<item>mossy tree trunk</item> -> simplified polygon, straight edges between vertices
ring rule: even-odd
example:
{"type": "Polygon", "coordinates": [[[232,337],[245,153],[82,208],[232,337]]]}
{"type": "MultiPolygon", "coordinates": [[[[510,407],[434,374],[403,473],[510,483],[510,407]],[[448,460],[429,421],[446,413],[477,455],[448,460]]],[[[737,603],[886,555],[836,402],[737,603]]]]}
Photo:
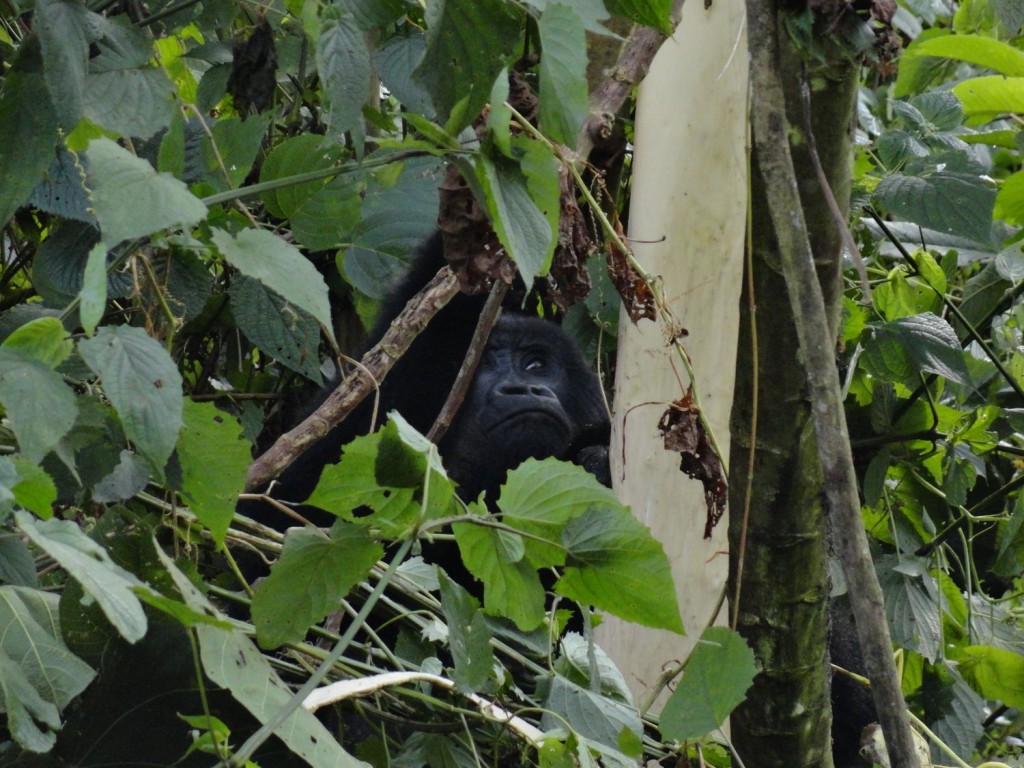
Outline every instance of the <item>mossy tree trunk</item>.
{"type": "MultiPolygon", "coordinates": [[[[745,703],[731,716],[733,740],[746,766],[831,766],[829,676],[827,663],[828,539],[818,450],[811,418],[811,405],[789,297],[780,266],[779,239],[774,228],[756,151],[751,160],[751,217],[750,248],[743,294],[732,421],[730,515],[730,620],[753,647],[763,669],[745,703]]],[[[810,84],[810,116],[820,162],[844,217],[849,201],[852,126],[858,70],[853,64],[806,73],[784,32],[779,40],[787,126],[804,216],[833,336],[838,325],[841,294],[841,231],[826,202],[808,146],[801,83],[810,84]]],[[[764,34],[751,24],[750,35],[764,34]]]]}

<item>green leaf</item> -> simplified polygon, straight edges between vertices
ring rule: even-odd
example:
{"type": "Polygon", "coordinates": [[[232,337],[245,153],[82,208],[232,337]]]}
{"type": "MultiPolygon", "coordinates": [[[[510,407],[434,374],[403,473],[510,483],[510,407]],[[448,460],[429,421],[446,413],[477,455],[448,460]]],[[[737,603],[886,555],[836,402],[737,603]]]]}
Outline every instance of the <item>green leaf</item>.
{"type": "Polygon", "coordinates": [[[950,172],[938,172],[923,176],[908,176],[901,174],[892,174],[881,181],[874,191],[880,206],[896,215],[928,228],[968,238],[975,242],[988,244],[991,240],[991,230],[996,191],[988,182],[976,176],[950,172]]]}
{"type": "Polygon", "coordinates": [[[103,326],[94,337],[79,343],[79,353],[90,369],[100,377],[105,392],[116,410],[126,435],[147,460],[156,476],[163,478],[163,468],[175,446],[182,423],[182,379],[173,360],[164,348],[140,328],[125,326],[103,326]]]}
{"type": "Polygon", "coordinates": [[[1003,181],[996,196],[994,211],[994,217],[1007,223],[1017,225],[1024,224],[1024,170],[1012,174],[1003,181]]]}
{"type": "Polygon", "coordinates": [[[550,138],[569,147],[575,147],[577,134],[588,111],[589,103],[586,74],[587,58],[586,41],[582,19],[572,7],[559,3],[550,3],[544,11],[539,23],[542,52],[539,75],[540,83],[540,129],[550,138]]]}
{"type": "Polygon", "coordinates": [[[63,377],[44,363],[4,347],[0,351],[0,400],[17,438],[21,453],[33,461],[40,461],[74,425],[77,409],[74,393],[64,382],[63,377]]]}
{"type": "Polygon", "coordinates": [[[370,53],[364,32],[359,29],[351,18],[339,17],[340,9],[327,8],[322,17],[323,23],[316,50],[317,69],[323,81],[323,91],[330,106],[329,122],[332,134],[338,135],[351,130],[358,155],[362,153],[364,130],[362,119],[362,107],[368,100],[371,90],[371,69],[370,53]]]}
{"type": "Polygon", "coordinates": [[[872,336],[864,343],[864,364],[869,371],[887,380],[902,383],[910,387],[917,386],[921,372],[933,373],[968,387],[973,387],[963,357],[963,351],[952,327],[943,319],[931,313],[923,313],[909,317],[901,318],[889,323],[871,325],[872,336]]]}
{"type": "Polygon", "coordinates": [[[250,172],[270,122],[270,115],[261,115],[243,120],[236,118],[218,120],[211,128],[212,138],[204,136],[200,144],[203,166],[206,178],[213,188],[219,191],[236,188],[242,184],[250,172]]]}
{"type": "Polygon", "coordinates": [[[1024,76],[1024,53],[1010,45],[993,38],[976,35],[957,35],[953,34],[929,39],[914,43],[906,50],[904,57],[919,56],[931,56],[947,58],[972,63],[1008,76],[1024,76]]]}
{"type": "Polygon", "coordinates": [[[18,473],[18,480],[13,489],[16,503],[23,508],[32,512],[42,519],[49,519],[53,514],[52,505],[57,501],[57,490],[53,480],[36,462],[21,456],[16,456],[12,458],[18,473]]]}
{"type": "MultiPolygon", "coordinates": [[[[58,119],[50,100],[46,95],[46,86],[42,75],[36,71],[25,72],[16,66],[6,76],[0,95],[0,126],[3,126],[4,140],[0,142],[0,225],[5,226],[16,211],[29,197],[53,161],[53,151],[59,139],[58,119]]],[[[18,61],[28,56],[23,50],[18,61]]]]}
{"type": "Polygon", "coordinates": [[[56,156],[47,171],[34,190],[28,203],[44,211],[55,214],[63,218],[95,224],[95,219],[90,210],[91,205],[85,185],[85,172],[83,160],[61,143],[57,148],[56,156]]]}
{"type": "Polygon", "coordinates": [[[670,19],[671,0],[606,0],[606,5],[609,12],[617,16],[623,16],[644,25],[656,28],[667,35],[672,33],[672,27],[670,19]]]}
{"type": "Polygon", "coordinates": [[[438,204],[438,190],[444,168],[436,157],[410,159],[404,163],[400,176],[389,184],[373,179],[367,188],[362,209],[362,219],[351,234],[351,243],[339,258],[341,270],[349,282],[369,297],[379,299],[384,297],[386,290],[409,264],[411,255],[436,228],[438,204]]]}
{"type": "Polygon", "coordinates": [[[446,0],[440,3],[429,3],[426,8],[427,34],[427,48],[422,61],[414,76],[428,91],[440,116],[447,120],[459,102],[463,102],[460,113],[448,127],[449,131],[456,134],[474,119],[486,102],[495,78],[514,54],[519,44],[524,14],[520,8],[500,0],[446,0]]]}
{"type": "Polygon", "coordinates": [[[685,634],[676,598],[670,565],[660,542],[655,540],[648,529],[627,510],[618,506],[593,509],[567,523],[562,537],[568,552],[565,571],[554,587],[557,592],[585,605],[592,605],[620,617],[643,625],[685,634]]]}
{"type": "Polygon", "coordinates": [[[512,117],[511,109],[507,103],[509,93],[508,70],[503,68],[494,81],[489,99],[490,109],[487,115],[487,128],[490,136],[499,152],[506,157],[512,158],[510,125],[512,117]]]}
{"type": "Polygon", "coordinates": [[[0,649],[0,711],[6,712],[8,729],[15,742],[28,751],[41,753],[50,751],[56,742],[56,735],[61,723],[59,712],[53,704],[43,698],[23,669],[14,662],[6,652],[0,649]]]}
{"type": "MultiPolygon", "coordinates": [[[[204,672],[215,684],[224,688],[261,723],[265,723],[293,698],[293,690],[280,679],[270,664],[245,634],[238,630],[198,624],[196,630],[204,672]]],[[[299,707],[290,713],[274,732],[288,748],[314,768],[368,768],[366,764],[348,754],[314,715],[299,707]]],[[[157,554],[187,605],[194,610],[222,618],[209,602],[158,547],[157,554]]]]}
{"type": "Polygon", "coordinates": [[[744,700],[758,670],[754,654],[743,639],[736,632],[725,627],[708,627],[690,657],[682,680],[663,709],[660,720],[661,731],[665,738],[680,741],[698,739],[718,729],[730,713],[744,700]]]}
{"type": "Polygon", "coordinates": [[[184,424],[176,447],[182,471],[184,493],[192,510],[203,524],[210,530],[217,545],[222,545],[238,499],[238,494],[244,490],[247,469],[251,461],[251,446],[242,437],[242,430],[236,419],[210,403],[199,403],[185,399],[183,412],[184,424]]]}
{"type": "MultiPolygon", "coordinates": [[[[287,139],[273,148],[264,162],[260,174],[260,182],[264,183],[331,167],[340,164],[345,155],[345,150],[342,145],[315,134],[303,134],[287,139]]],[[[328,182],[324,178],[266,191],[260,194],[264,204],[272,215],[279,218],[288,218],[328,182]]]]}
{"type": "MultiPolygon", "coordinates": [[[[141,69],[125,69],[92,73],[87,77],[85,99],[83,107],[85,116],[94,123],[108,130],[124,136],[148,138],[169,125],[173,112],[174,86],[162,69],[148,67],[141,69]]],[[[217,130],[218,122],[212,129],[217,130]]]]}
{"type": "Polygon", "coordinates": [[[64,128],[71,129],[76,125],[82,114],[83,108],[82,98],[85,88],[85,79],[89,54],[88,24],[87,17],[92,15],[82,5],[66,0],[39,0],[35,7],[33,28],[38,35],[42,51],[46,84],[53,104],[57,106],[64,128]]]}
{"type": "Polygon", "coordinates": [[[15,586],[21,586],[35,588],[39,586],[33,554],[25,542],[20,537],[10,536],[0,536],[0,583],[15,586]]]}
{"type": "Polygon", "coordinates": [[[83,276],[83,284],[80,296],[79,313],[82,326],[87,336],[91,337],[102,317],[105,310],[107,298],[107,279],[106,274],[107,248],[101,243],[97,243],[90,251],[83,276]]]}
{"type": "Polygon", "coordinates": [[[20,326],[3,341],[2,348],[36,360],[50,368],[54,369],[68,359],[74,347],[66,329],[57,317],[40,317],[20,326]]]}
{"type": "Polygon", "coordinates": [[[511,537],[492,528],[466,523],[452,525],[465,568],[484,583],[484,607],[487,613],[505,617],[514,622],[522,631],[529,631],[541,626],[545,616],[545,593],[536,569],[524,556],[521,542],[518,547],[507,542],[511,537]]]}
{"type": "Polygon", "coordinates": [[[499,505],[504,523],[528,535],[526,547],[531,560],[538,566],[559,565],[565,563],[565,553],[560,545],[562,530],[568,521],[595,507],[625,509],[619,503],[611,490],[603,486],[589,473],[577,465],[552,459],[541,461],[530,459],[511,472],[501,490],[499,505]],[[553,543],[545,544],[531,539],[539,538],[553,543]]]}
{"type": "Polygon", "coordinates": [[[85,689],[95,676],[93,670],[83,661],[69,651],[61,636],[58,614],[59,597],[55,594],[18,586],[4,585],[0,587],[0,652],[10,660],[17,660],[17,667],[42,699],[62,710],[85,689]]]}
{"type": "Polygon", "coordinates": [[[144,460],[128,449],[121,449],[119,456],[119,460],[117,464],[110,472],[95,483],[92,490],[92,498],[94,502],[109,503],[128,499],[143,490],[148,483],[150,478],[149,469],[144,460]]]}
{"type": "Polygon", "coordinates": [[[287,535],[281,556],[271,569],[270,575],[261,582],[253,599],[252,614],[260,645],[264,648],[275,648],[286,642],[301,640],[309,627],[337,608],[339,601],[360,581],[366,578],[371,568],[383,555],[383,548],[360,527],[338,520],[331,529],[329,537],[318,531],[306,529],[291,529],[287,535]]]}
{"type": "Polygon", "coordinates": [[[268,355],[317,384],[322,384],[319,362],[319,325],[315,318],[291,304],[261,282],[243,275],[238,275],[232,282],[228,292],[230,298],[232,313],[239,328],[252,343],[268,355]]]}
{"type": "Polygon", "coordinates": [[[581,736],[617,750],[622,732],[626,730],[641,738],[643,734],[643,724],[635,706],[603,696],[559,676],[551,680],[551,687],[544,704],[545,712],[541,720],[541,728],[549,731],[564,725],[564,721],[568,721],[581,736]]]}
{"type": "Polygon", "coordinates": [[[333,338],[328,289],[323,277],[312,264],[299,250],[271,232],[253,229],[242,230],[236,238],[223,230],[213,229],[211,239],[223,257],[243,274],[258,280],[286,300],[312,315],[319,322],[324,333],[333,338]]]}
{"type": "MultiPolygon", "coordinates": [[[[529,288],[536,276],[545,274],[549,268],[556,241],[556,233],[550,223],[558,217],[558,207],[551,208],[548,194],[538,201],[533,196],[534,189],[549,190],[551,175],[545,179],[537,174],[544,166],[534,162],[529,166],[535,174],[531,182],[519,165],[499,156],[493,159],[480,155],[473,168],[489,218],[500,241],[516,263],[523,279],[529,288]]],[[[519,149],[525,149],[524,143],[535,143],[528,139],[513,142],[519,149]]],[[[531,161],[536,161],[536,156],[530,154],[531,161]]]]}
{"type": "Polygon", "coordinates": [[[992,75],[968,79],[953,86],[951,90],[960,99],[965,115],[971,117],[991,119],[1003,114],[1024,111],[1024,77],[1006,77],[999,75],[992,75]]]}
{"type": "Polygon", "coordinates": [[[18,510],[15,514],[18,527],[35,545],[47,553],[77,581],[90,599],[95,600],[116,630],[131,644],[145,636],[147,625],[146,616],[133,588],[146,588],[134,575],[118,566],[101,546],[91,539],[73,522],[61,520],[36,521],[28,513],[18,510]]]}
{"type": "Polygon", "coordinates": [[[453,680],[461,691],[479,691],[494,677],[494,654],[490,644],[491,635],[484,617],[480,610],[480,604],[467,590],[442,574],[440,578],[441,605],[448,625],[448,640],[454,666],[453,680]]]}
{"type": "Polygon", "coordinates": [[[970,646],[955,652],[960,670],[972,687],[986,699],[1000,701],[1007,706],[1013,708],[1024,708],[1024,656],[1016,652],[992,646],[970,646]]]}
{"type": "Polygon", "coordinates": [[[91,141],[88,150],[90,185],[95,214],[100,223],[104,243],[112,246],[125,239],[145,236],[167,228],[192,225],[204,219],[207,214],[206,206],[197,198],[191,194],[182,182],[165,173],[157,173],[149,163],[134,156],[109,139],[102,138],[91,141]]]}
{"type": "Polygon", "coordinates": [[[357,438],[346,446],[340,464],[328,464],[324,469],[318,484],[306,503],[332,513],[352,522],[379,527],[382,537],[399,538],[413,527],[419,519],[420,504],[414,499],[416,488],[382,488],[376,477],[376,464],[378,448],[382,436],[379,432],[357,438]],[[373,514],[354,517],[352,511],[363,507],[369,508],[373,514]]]}

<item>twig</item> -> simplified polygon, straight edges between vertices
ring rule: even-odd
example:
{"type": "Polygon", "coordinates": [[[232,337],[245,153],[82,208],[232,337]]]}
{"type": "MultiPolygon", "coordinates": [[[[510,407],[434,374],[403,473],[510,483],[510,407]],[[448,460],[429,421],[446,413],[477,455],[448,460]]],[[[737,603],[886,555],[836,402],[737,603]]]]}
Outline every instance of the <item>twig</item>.
{"type": "Polygon", "coordinates": [[[436,445],[445,435],[466,396],[491,332],[498,319],[503,300],[509,289],[509,284],[501,280],[496,280],[482,311],[468,349],[455,381],[442,409],[427,435],[428,439],[436,445]]]}

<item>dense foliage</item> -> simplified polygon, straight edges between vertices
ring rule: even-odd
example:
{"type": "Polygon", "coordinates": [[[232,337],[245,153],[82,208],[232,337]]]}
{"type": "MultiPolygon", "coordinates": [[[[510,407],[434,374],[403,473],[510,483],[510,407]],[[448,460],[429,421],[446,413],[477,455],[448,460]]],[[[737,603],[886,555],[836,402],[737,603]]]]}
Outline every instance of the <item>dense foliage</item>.
{"type": "MultiPolygon", "coordinates": [[[[396,416],[381,432],[356,440],[309,501],[339,517],[329,531],[297,527],[286,536],[234,514],[254,450],[293,416],[288,406],[322,384],[338,353],[352,356],[386,286],[435,224],[446,165],[459,170],[528,284],[547,273],[559,234],[560,176],[588,108],[586,31],[605,35],[603,5],[454,0],[422,6],[403,0],[250,6],[214,1],[123,7],[46,0],[12,6],[1,31],[0,202],[4,256],[0,287],[0,401],[5,415],[0,440],[0,763],[23,765],[175,764],[356,765],[360,760],[414,765],[505,760],[629,764],[644,751],[669,750],[644,723],[621,674],[590,640],[591,613],[582,615],[582,631],[555,643],[572,601],[654,627],[683,632],[663,549],[613,496],[577,466],[531,461],[510,475],[498,502],[500,515],[458,498],[433,446],[396,416]],[[457,542],[467,567],[484,585],[485,607],[461,585],[413,555],[417,540],[457,542]],[[504,105],[512,68],[538,91],[537,131],[504,105]]],[[[716,729],[754,674],[749,650],[728,631],[714,630],[716,641],[694,659],[696,695],[676,698],[665,726],[666,738],[693,739],[716,729]],[[736,673],[710,684],[705,671],[724,662],[736,673]]],[[[585,344],[615,326],[600,269],[594,296],[566,320],[585,344]]],[[[654,1],[608,3],[609,11],[667,30],[668,4],[654,1]]]]}

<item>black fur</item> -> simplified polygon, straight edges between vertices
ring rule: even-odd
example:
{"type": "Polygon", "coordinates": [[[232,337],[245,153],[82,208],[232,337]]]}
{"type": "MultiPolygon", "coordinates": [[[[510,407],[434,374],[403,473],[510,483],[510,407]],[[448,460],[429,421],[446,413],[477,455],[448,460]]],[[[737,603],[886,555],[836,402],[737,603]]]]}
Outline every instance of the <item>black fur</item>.
{"type": "MultiPolygon", "coordinates": [[[[555,457],[577,461],[604,482],[609,483],[607,448],[610,428],[599,381],[588,366],[575,342],[554,323],[517,313],[515,306],[505,308],[491,335],[485,354],[463,405],[439,447],[443,460],[465,499],[474,498],[483,490],[493,495],[508,471],[527,458],[555,457]]],[[[485,298],[459,294],[433,318],[381,385],[379,409],[380,420],[391,410],[398,410],[419,432],[428,433],[448,396],[472,338],[485,298]]],[[[339,461],[342,446],[356,436],[371,431],[372,402],[368,399],[341,425],[297,460],[281,477],[273,495],[287,501],[302,501],[310,495],[325,465],[339,461]]],[[[425,286],[445,262],[440,233],[424,242],[405,277],[385,301],[378,320],[367,341],[367,349],[379,341],[410,298],[425,286]]]]}

